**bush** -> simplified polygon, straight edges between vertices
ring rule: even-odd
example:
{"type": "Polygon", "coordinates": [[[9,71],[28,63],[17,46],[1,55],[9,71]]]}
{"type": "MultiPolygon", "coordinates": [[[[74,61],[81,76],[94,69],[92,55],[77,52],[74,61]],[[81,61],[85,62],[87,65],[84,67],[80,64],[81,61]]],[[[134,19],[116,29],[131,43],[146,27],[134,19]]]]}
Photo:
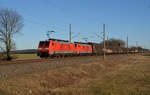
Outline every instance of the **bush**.
{"type": "Polygon", "coordinates": [[[10,57],[11,58],[7,58],[6,54],[5,53],[1,53],[0,56],[0,60],[4,60],[7,61],[5,60],[10,61],[13,59],[17,59],[18,57],[17,56],[12,54],[10,57]]]}

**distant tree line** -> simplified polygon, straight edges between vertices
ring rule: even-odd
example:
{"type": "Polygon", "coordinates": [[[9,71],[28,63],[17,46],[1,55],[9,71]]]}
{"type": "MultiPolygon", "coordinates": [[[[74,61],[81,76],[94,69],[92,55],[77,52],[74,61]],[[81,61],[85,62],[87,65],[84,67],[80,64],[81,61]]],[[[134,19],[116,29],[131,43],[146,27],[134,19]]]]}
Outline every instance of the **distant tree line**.
{"type": "MultiPolygon", "coordinates": [[[[136,47],[132,46],[134,47],[129,47],[128,50],[126,44],[128,43],[125,43],[125,41],[119,39],[115,39],[113,38],[109,40],[107,40],[105,41],[106,47],[106,49],[109,49],[115,52],[120,52],[118,51],[123,52],[127,52],[127,50],[130,52],[139,52],[148,51],[150,50],[140,47],[141,46],[136,47]]],[[[103,46],[104,42],[101,42],[100,45],[101,48],[103,48],[103,46]]]]}

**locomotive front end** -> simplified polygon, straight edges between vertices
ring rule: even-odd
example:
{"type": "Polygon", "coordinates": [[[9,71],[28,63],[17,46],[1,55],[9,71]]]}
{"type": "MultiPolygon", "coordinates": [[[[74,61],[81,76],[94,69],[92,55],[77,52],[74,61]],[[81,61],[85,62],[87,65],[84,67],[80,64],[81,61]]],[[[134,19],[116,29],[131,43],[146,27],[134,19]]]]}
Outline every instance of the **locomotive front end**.
{"type": "Polygon", "coordinates": [[[48,57],[49,55],[49,49],[50,41],[40,41],[37,52],[37,56],[44,57],[48,57]]]}

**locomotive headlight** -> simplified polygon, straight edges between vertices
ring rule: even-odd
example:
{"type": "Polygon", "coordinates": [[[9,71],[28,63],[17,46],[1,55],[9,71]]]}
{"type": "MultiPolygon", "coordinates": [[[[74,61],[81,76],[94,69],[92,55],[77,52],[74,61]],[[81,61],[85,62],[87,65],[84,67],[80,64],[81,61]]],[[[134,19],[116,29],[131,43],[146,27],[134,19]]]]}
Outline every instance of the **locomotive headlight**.
{"type": "Polygon", "coordinates": [[[49,50],[49,48],[44,48],[47,50],[49,50]]]}
{"type": "Polygon", "coordinates": [[[38,48],[38,50],[41,50],[43,48],[38,48]]]}

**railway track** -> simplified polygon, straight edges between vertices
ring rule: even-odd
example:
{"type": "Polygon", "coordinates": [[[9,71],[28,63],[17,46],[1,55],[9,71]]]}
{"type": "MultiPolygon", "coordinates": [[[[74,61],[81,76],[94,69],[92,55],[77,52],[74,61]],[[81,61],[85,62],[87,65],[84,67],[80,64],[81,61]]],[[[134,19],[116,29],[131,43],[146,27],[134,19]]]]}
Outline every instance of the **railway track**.
{"type": "MultiPolygon", "coordinates": [[[[18,60],[6,61],[2,61],[1,60],[0,65],[5,65],[18,64],[25,64],[32,63],[45,62],[56,61],[63,60],[76,59],[74,58],[78,59],[82,57],[82,58],[87,57],[95,57],[95,55],[93,56],[87,55],[89,56],[75,56],[71,57],[73,56],[64,57],[60,57],[48,58],[44,58],[34,59],[30,59],[18,60]]],[[[119,55],[126,55],[124,54],[109,54],[106,56],[109,56],[116,55],[114,56],[119,55]]],[[[100,54],[100,56],[101,56],[101,55],[100,54]]]]}
{"type": "MultiPolygon", "coordinates": [[[[30,59],[18,60],[6,61],[2,61],[1,60],[0,65],[5,65],[18,64],[27,64],[32,63],[45,62],[55,61],[64,60],[74,59],[77,58],[77,59],[83,57],[81,58],[85,57],[89,57],[87,56],[73,56],[75,57],[71,57],[57,58],[58,57],[52,58],[48,58],[34,59],[30,59]]],[[[93,55],[93,57],[94,57],[94,56],[93,55]]]]}

